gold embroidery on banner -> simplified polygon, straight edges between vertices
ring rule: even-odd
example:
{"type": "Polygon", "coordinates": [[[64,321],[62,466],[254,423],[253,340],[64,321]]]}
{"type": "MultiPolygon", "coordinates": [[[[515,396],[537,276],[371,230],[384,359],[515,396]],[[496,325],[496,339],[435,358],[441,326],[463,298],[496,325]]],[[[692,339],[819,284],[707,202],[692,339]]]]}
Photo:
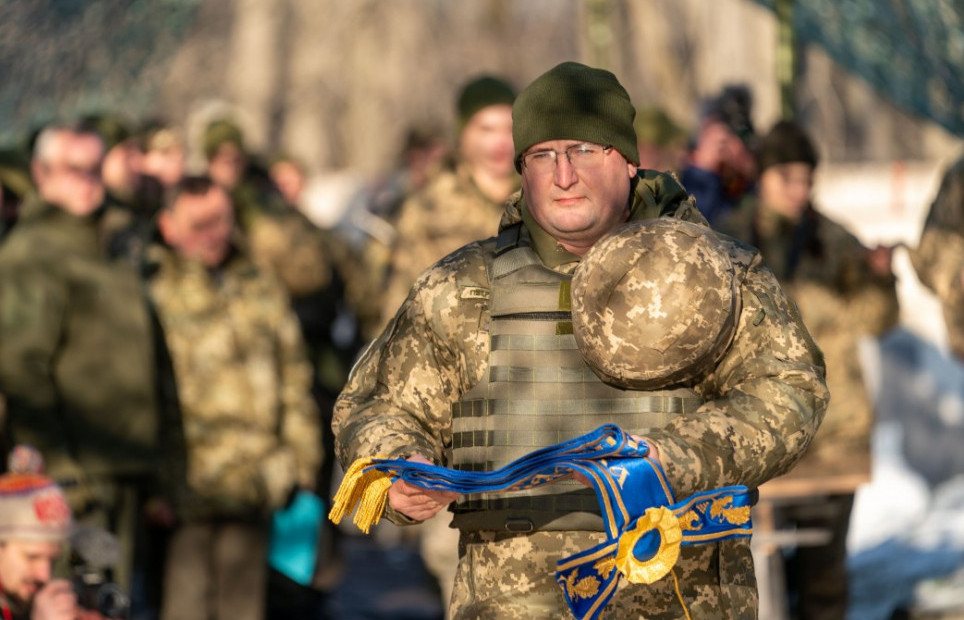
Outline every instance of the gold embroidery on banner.
{"type": "Polygon", "coordinates": [[[681,530],[685,532],[688,531],[694,531],[698,529],[701,520],[697,512],[690,510],[679,518],[681,530]]]}
{"type": "Polygon", "coordinates": [[[744,524],[750,521],[751,511],[750,506],[736,507],[729,506],[733,500],[733,496],[727,496],[713,501],[710,508],[710,514],[714,519],[718,519],[722,516],[727,523],[736,524],[744,524]]]}
{"type": "Polygon", "coordinates": [[[578,570],[574,570],[565,578],[565,585],[567,593],[570,598],[590,598],[596,595],[599,590],[600,583],[595,577],[587,576],[576,581],[578,574],[578,570]]]}
{"type": "Polygon", "coordinates": [[[604,580],[608,580],[612,572],[616,566],[615,555],[598,560],[592,567],[602,576],[604,580]]]}

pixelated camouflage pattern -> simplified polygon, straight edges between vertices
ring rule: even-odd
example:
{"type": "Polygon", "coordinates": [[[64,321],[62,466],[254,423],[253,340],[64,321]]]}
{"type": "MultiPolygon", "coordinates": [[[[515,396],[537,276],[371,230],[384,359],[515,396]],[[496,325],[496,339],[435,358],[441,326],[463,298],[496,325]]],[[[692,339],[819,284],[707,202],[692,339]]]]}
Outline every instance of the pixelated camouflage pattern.
{"type": "MultiPolygon", "coordinates": [[[[690,387],[707,402],[693,413],[680,416],[661,429],[654,429],[646,436],[657,445],[667,477],[679,498],[716,487],[737,484],[753,487],[790,469],[813,439],[828,401],[822,356],[771,272],[752,249],[732,242],[729,247],[731,261],[740,281],[740,311],[732,344],[711,372],[690,387]]],[[[372,456],[406,457],[416,453],[448,466],[451,452],[451,405],[483,377],[489,354],[486,258],[494,252],[495,239],[470,244],[444,258],[421,276],[389,326],[361,357],[336,405],[333,425],[338,456],[345,467],[357,458],[372,456]]],[[[681,187],[668,175],[643,170],[633,182],[630,219],[639,220],[662,216],[703,221],[681,187]]],[[[529,226],[535,249],[545,265],[568,274],[578,265],[577,257],[562,263],[563,254],[529,226]]],[[[551,580],[551,571],[524,558],[511,580],[501,568],[492,577],[505,589],[517,588],[518,579],[551,580]]],[[[731,607],[756,608],[748,559],[738,572],[748,585],[731,607]]],[[[524,197],[516,195],[502,222],[525,220],[524,197]]],[[[468,588],[483,576],[462,574],[456,587],[468,588]]],[[[387,516],[399,524],[410,520],[389,509],[387,516]]],[[[706,586],[724,596],[728,588],[706,586]]],[[[566,607],[555,607],[556,618],[566,607]]],[[[728,557],[720,566],[735,562],[728,557]]]]}
{"type": "MultiPolygon", "coordinates": [[[[601,543],[606,538],[602,532],[539,532],[521,535],[512,535],[493,532],[463,532],[460,542],[460,562],[450,610],[452,620],[544,620],[573,617],[554,578],[556,561],[601,543]]],[[[692,619],[752,619],[757,617],[756,585],[749,543],[744,539],[703,545],[682,547],[680,559],[672,571],[678,580],[683,602],[677,597],[672,573],[650,585],[633,584],[623,579],[602,615],[602,619],[682,620],[685,616],[683,603],[692,619]]]]}
{"type": "Polygon", "coordinates": [[[945,172],[937,195],[929,210],[917,248],[910,252],[912,263],[921,281],[936,294],[941,304],[951,349],[958,357],[964,359],[964,314],[961,310],[964,305],[964,282],[961,275],[964,270],[964,157],[954,164],[945,172]]]}
{"type": "Polygon", "coordinates": [[[811,209],[805,215],[805,232],[802,236],[797,225],[769,210],[761,210],[756,200],[750,200],[718,226],[741,239],[757,241],[765,263],[772,266],[788,294],[796,303],[804,322],[827,359],[827,386],[832,397],[824,420],[810,450],[791,476],[855,473],[869,474],[869,440],[874,418],[874,409],[864,381],[858,351],[860,338],[877,336],[895,325],[900,317],[894,276],[877,276],[868,265],[868,250],[846,229],[811,209]],[[804,240],[794,269],[788,264],[788,255],[795,238],[804,240]]]}
{"type": "Polygon", "coordinates": [[[183,513],[186,518],[266,514],[282,505],[294,484],[312,486],[321,455],[319,416],[309,391],[312,371],[305,354],[300,330],[283,288],[273,277],[260,273],[245,257],[235,253],[215,276],[198,262],[181,259],[165,247],[153,246],[149,253],[157,268],[149,284],[170,351],[183,419],[187,456],[187,487],[183,493],[183,513]]]}
{"type": "Polygon", "coordinates": [[[256,266],[263,271],[274,275],[283,283],[290,297],[300,297],[326,287],[331,283],[335,267],[331,249],[333,242],[328,239],[328,235],[316,227],[301,213],[292,208],[284,212],[265,214],[252,219],[246,230],[248,252],[256,266]]]}
{"type": "MultiPolygon", "coordinates": [[[[128,264],[107,260],[98,244],[99,223],[95,217],[78,218],[44,202],[31,202],[25,205],[22,217],[0,249],[0,391],[8,397],[6,440],[34,445],[44,454],[48,474],[62,481],[79,481],[81,476],[93,477],[149,474],[157,469],[158,420],[152,336],[147,307],[136,273],[128,264]]],[[[82,508],[80,499],[72,507],[82,508]]]]}
{"type": "Polygon", "coordinates": [[[709,371],[726,349],[734,332],[739,300],[738,283],[725,241],[704,226],[671,218],[660,218],[624,224],[594,246],[575,270],[572,282],[572,307],[573,331],[582,356],[604,381],[622,387],[641,390],[656,389],[697,379],[709,371]]]}
{"type": "Polygon", "coordinates": [[[427,183],[426,187],[403,203],[397,223],[395,243],[391,253],[389,278],[383,302],[383,316],[385,324],[393,316],[406,297],[412,285],[422,272],[444,256],[471,242],[493,236],[497,232],[504,205],[491,199],[481,192],[464,165],[459,165],[454,168],[443,168],[427,183]]]}

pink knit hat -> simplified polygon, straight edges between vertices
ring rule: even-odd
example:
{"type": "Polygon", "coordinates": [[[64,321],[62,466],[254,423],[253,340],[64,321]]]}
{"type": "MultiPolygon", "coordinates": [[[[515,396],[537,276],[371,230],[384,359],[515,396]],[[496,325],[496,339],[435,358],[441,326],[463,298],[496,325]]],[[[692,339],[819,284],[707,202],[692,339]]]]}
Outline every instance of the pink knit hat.
{"type": "Polygon", "coordinates": [[[10,458],[11,472],[0,476],[0,541],[11,540],[35,540],[61,542],[68,536],[72,523],[71,511],[62,490],[49,478],[42,474],[42,461],[35,458],[24,458],[24,449],[18,446],[10,458]],[[14,455],[22,459],[18,462],[14,460],[14,455]]]}

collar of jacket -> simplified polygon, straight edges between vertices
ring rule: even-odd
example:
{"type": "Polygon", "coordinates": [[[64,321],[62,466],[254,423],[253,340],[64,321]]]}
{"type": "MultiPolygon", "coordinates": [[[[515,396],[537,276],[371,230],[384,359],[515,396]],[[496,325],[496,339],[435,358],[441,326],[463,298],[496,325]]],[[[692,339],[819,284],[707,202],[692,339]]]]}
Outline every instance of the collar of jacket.
{"type": "MultiPolygon", "coordinates": [[[[650,170],[640,169],[631,181],[629,197],[630,211],[627,221],[635,221],[665,216],[670,216],[707,225],[705,219],[700,215],[693,202],[673,175],[650,170]]],[[[554,268],[567,263],[578,262],[581,258],[564,249],[557,241],[536,222],[529,211],[523,191],[519,191],[508,199],[505,212],[500,223],[500,231],[510,225],[522,221],[530,233],[535,251],[547,267],[554,268]]]]}

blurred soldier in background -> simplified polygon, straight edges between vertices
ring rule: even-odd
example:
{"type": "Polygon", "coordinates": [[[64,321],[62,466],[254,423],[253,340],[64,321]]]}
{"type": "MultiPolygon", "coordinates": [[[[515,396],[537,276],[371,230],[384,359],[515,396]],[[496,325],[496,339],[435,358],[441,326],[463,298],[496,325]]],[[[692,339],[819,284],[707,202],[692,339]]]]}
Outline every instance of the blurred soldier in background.
{"type": "Polygon", "coordinates": [[[358,273],[348,285],[347,294],[355,313],[362,342],[368,342],[376,337],[383,326],[384,300],[391,271],[392,250],[396,237],[396,228],[402,205],[413,196],[420,192],[437,171],[439,166],[448,155],[447,141],[444,132],[433,124],[411,127],[406,133],[396,168],[370,188],[364,209],[355,209],[346,215],[341,231],[352,251],[358,273]]]}
{"type": "Polygon", "coordinates": [[[911,254],[912,263],[922,283],[934,292],[941,302],[951,350],[959,359],[964,360],[964,158],[960,158],[944,172],[939,190],[929,210],[918,246],[911,254]]]}
{"type": "Polygon", "coordinates": [[[39,134],[31,167],[39,196],[25,206],[20,220],[0,250],[0,391],[7,397],[8,413],[5,431],[13,442],[35,445],[46,459],[49,475],[63,485],[78,521],[112,531],[121,540],[122,556],[112,578],[129,591],[141,505],[155,489],[159,462],[159,425],[152,326],[136,273],[128,265],[109,261],[99,246],[99,212],[106,195],[100,172],[105,148],[99,135],[79,126],[50,126],[39,134]]]}
{"type": "Polygon", "coordinates": [[[127,125],[117,114],[105,114],[86,116],[81,123],[97,132],[105,142],[106,152],[101,172],[107,194],[104,211],[101,216],[102,243],[111,257],[125,258],[133,265],[140,265],[154,218],[162,202],[163,185],[154,177],[143,174],[142,167],[143,160],[140,142],[131,132],[127,125]]]}
{"type": "Polygon", "coordinates": [[[761,142],[759,156],[760,179],[757,193],[720,218],[717,228],[759,248],[765,260],[799,308],[803,320],[827,359],[827,384],[832,396],[826,417],[809,450],[794,470],[773,484],[788,480],[813,481],[812,496],[827,498],[816,503],[803,496],[797,505],[780,506],[780,517],[800,528],[817,528],[833,533],[827,545],[798,547],[788,573],[791,591],[795,593],[800,619],[844,619],[847,607],[846,538],[857,481],[865,481],[870,475],[870,439],[875,410],[864,382],[857,346],[862,337],[878,337],[897,323],[899,310],[889,248],[866,249],[849,231],[815,211],[810,199],[818,156],[813,144],[802,128],[790,121],[777,123],[761,142]]]}
{"type": "Polygon", "coordinates": [[[674,122],[662,108],[655,106],[649,106],[638,109],[634,125],[637,134],[640,164],[640,168],[668,172],[680,173],[685,166],[688,146],[687,141],[688,132],[674,122]]]}
{"type": "Polygon", "coordinates": [[[169,125],[160,120],[151,120],[140,131],[141,148],[143,153],[142,162],[142,170],[144,174],[154,177],[166,188],[171,188],[177,184],[184,175],[185,161],[185,152],[182,138],[175,127],[169,125]]]}
{"type": "Polygon", "coordinates": [[[402,205],[391,260],[389,281],[383,309],[383,322],[387,322],[396,311],[420,273],[446,254],[473,240],[490,236],[496,232],[505,200],[518,186],[518,178],[513,167],[511,106],[515,96],[514,88],[503,80],[492,76],[482,76],[464,84],[456,101],[459,126],[457,152],[455,159],[429,181],[424,189],[402,205]]]}
{"type": "Polygon", "coordinates": [[[738,203],[743,196],[754,186],[757,174],[754,156],[756,138],[752,118],[752,94],[745,85],[732,85],[724,88],[716,97],[704,102],[698,135],[687,165],[682,172],[681,179],[684,186],[695,199],[698,208],[713,226],[719,217],[738,203]]]}
{"type": "Polygon", "coordinates": [[[161,617],[173,620],[263,618],[265,608],[267,565],[268,521],[273,511],[285,505],[297,487],[313,489],[321,456],[321,443],[318,413],[310,394],[312,374],[299,327],[283,288],[272,276],[259,272],[231,240],[235,217],[228,193],[208,177],[186,177],[176,188],[158,223],[163,242],[149,249],[150,266],[148,283],[170,350],[184,424],[187,455],[186,483],[175,503],[180,523],[170,542],[161,617]]]}

